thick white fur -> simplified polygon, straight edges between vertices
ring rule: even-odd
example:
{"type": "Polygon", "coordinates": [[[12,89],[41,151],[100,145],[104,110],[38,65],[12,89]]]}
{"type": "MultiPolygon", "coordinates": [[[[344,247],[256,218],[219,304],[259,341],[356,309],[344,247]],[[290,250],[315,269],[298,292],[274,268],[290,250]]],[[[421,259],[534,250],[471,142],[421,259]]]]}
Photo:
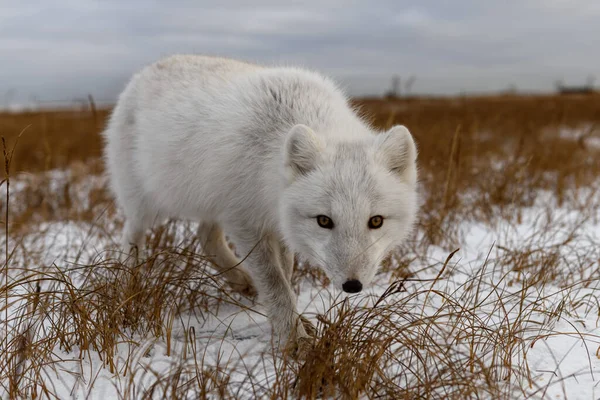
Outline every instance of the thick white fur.
{"type": "MultiPolygon", "coordinates": [[[[416,179],[416,149],[409,131],[401,125],[378,135],[351,110],[345,96],[331,81],[316,73],[296,68],[269,68],[228,59],[190,55],[179,55],[167,58],[145,68],[134,76],[120,96],[105,133],[106,145],[105,156],[112,189],[126,216],[124,244],[141,246],[144,231],[158,218],[175,217],[202,221],[200,232],[217,261],[229,265],[217,267],[224,271],[236,265],[237,259],[228,250],[223,237],[223,230],[232,240],[241,256],[251,253],[243,264],[249,271],[277,334],[297,341],[308,337],[296,311],[296,301],[290,282],[294,253],[325,270],[335,287],[339,288],[348,279],[358,279],[366,286],[372,279],[382,259],[407,236],[412,227],[417,209],[416,179]],[[335,224],[332,230],[319,227],[316,218],[319,214],[329,216],[335,224]],[[385,221],[380,229],[368,229],[369,217],[382,215],[385,221]]],[[[251,287],[252,281],[240,266],[225,274],[232,284],[251,287]]]]}

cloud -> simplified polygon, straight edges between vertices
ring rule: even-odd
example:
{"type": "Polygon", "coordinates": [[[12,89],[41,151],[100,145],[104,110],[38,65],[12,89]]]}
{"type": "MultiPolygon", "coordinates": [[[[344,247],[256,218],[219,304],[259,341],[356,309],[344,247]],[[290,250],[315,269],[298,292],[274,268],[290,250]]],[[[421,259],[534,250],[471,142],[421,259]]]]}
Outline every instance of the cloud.
{"type": "Polygon", "coordinates": [[[159,1],[73,0],[7,2],[0,13],[0,95],[13,88],[21,96],[35,95],[47,99],[67,99],[91,93],[114,98],[128,77],[141,66],[172,53],[191,52],[223,55],[266,63],[303,65],[333,75],[354,94],[381,93],[387,88],[392,74],[417,75],[416,92],[455,93],[462,90],[497,90],[513,84],[525,89],[548,90],[557,78],[580,83],[590,74],[596,73],[600,60],[595,38],[600,36],[600,3],[581,0],[528,0],[506,3],[467,0],[414,2],[386,0],[376,2],[331,0],[287,1],[262,0],[256,1],[203,2],[187,0],[159,1]]]}

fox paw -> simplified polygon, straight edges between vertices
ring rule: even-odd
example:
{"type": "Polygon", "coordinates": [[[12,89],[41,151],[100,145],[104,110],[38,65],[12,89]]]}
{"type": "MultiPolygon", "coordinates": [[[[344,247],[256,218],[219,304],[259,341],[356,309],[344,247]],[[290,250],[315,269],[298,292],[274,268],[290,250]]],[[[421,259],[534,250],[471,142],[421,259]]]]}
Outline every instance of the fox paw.
{"type": "Polygon", "coordinates": [[[293,335],[290,336],[286,349],[293,359],[300,360],[305,360],[307,355],[308,355],[313,347],[313,343],[317,332],[313,324],[306,318],[302,316],[299,316],[297,328],[293,335]]]}
{"type": "Polygon", "coordinates": [[[313,338],[317,336],[317,331],[315,327],[310,320],[309,320],[305,317],[301,315],[300,316],[300,321],[302,324],[306,332],[309,336],[313,338]]]}
{"type": "Polygon", "coordinates": [[[300,361],[301,360],[305,360],[310,352],[313,346],[313,339],[306,336],[302,336],[290,341],[287,346],[287,351],[293,359],[300,361]]]}
{"type": "Polygon", "coordinates": [[[228,283],[232,290],[243,295],[247,297],[253,298],[257,295],[257,291],[254,285],[250,276],[247,272],[242,270],[238,270],[235,275],[227,279],[228,283]]]}

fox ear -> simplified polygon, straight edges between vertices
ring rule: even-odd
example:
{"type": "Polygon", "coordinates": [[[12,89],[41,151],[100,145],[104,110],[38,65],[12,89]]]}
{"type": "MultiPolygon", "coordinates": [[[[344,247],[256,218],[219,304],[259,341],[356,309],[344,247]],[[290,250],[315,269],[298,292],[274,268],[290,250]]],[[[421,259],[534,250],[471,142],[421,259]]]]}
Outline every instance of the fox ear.
{"type": "Polygon", "coordinates": [[[391,172],[398,175],[406,181],[410,183],[415,183],[417,178],[417,170],[416,166],[417,150],[412,136],[406,127],[402,125],[396,125],[386,132],[377,137],[376,151],[381,160],[391,172]]]}
{"type": "Polygon", "coordinates": [[[311,128],[302,124],[298,124],[291,128],[285,141],[284,150],[284,161],[289,180],[292,180],[301,175],[306,175],[316,167],[320,154],[324,147],[323,143],[311,128]]]}

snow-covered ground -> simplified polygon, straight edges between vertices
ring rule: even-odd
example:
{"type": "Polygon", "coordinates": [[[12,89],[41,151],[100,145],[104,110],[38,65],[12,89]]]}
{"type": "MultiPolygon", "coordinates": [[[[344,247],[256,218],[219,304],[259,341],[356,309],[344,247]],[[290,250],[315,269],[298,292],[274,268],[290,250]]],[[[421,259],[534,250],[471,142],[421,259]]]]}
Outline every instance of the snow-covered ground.
{"type": "MultiPolygon", "coordinates": [[[[497,369],[496,375],[488,378],[503,382],[507,397],[550,399],[600,399],[600,209],[590,210],[583,219],[581,210],[556,205],[552,196],[542,194],[531,208],[521,210],[520,222],[496,222],[494,226],[472,221],[461,226],[460,247],[440,273],[451,250],[429,245],[423,254],[412,254],[407,249],[402,259],[412,260],[408,266],[414,274],[403,283],[405,290],[387,297],[384,302],[398,307],[404,314],[396,316],[398,325],[406,324],[409,333],[416,319],[437,318],[436,329],[426,340],[434,340],[458,364],[467,365],[475,352],[478,359],[497,369]],[[468,316],[454,315],[448,311],[453,307],[469,311],[468,316]],[[472,323],[459,334],[455,327],[472,319],[472,323]]],[[[44,365],[38,376],[60,398],[97,399],[138,398],[142,392],[181,371],[187,371],[189,380],[210,378],[203,371],[213,371],[216,382],[220,373],[226,374],[229,393],[242,398],[257,398],[276,382],[281,361],[272,350],[270,327],[259,306],[248,299],[236,297],[236,302],[222,302],[211,312],[185,310],[163,324],[172,326],[170,336],[132,333],[131,340],[116,344],[115,364],[110,368],[96,351],[56,345],[50,357],[54,363],[44,365]]],[[[93,222],[53,221],[39,223],[33,231],[9,239],[10,263],[9,284],[28,274],[39,274],[42,292],[56,286],[42,278],[60,272],[72,280],[74,287],[86,285],[80,266],[98,263],[119,233],[108,217],[103,216],[93,222]]],[[[337,312],[331,306],[347,296],[304,277],[299,284],[298,308],[317,326],[317,314],[337,312]]],[[[377,276],[376,284],[366,292],[349,297],[353,306],[368,310],[398,277],[392,269],[377,276]]],[[[31,278],[28,283],[11,288],[8,311],[9,331],[23,331],[27,325],[17,328],[15,316],[23,312],[23,294],[35,290],[31,278]]],[[[405,371],[396,383],[406,388],[421,377],[405,371]]],[[[182,222],[176,232],[182,240],[194,228],[182,222]]],[[[32,341],[43,341],[45,331],[38,327],[31,336],[32,341]]],[[[44,329],[52,330],[51,317],[43,320],[44,329]]],[[[5,398],[6,378],[0,386],[0,398],[5,398]]],[[[394,344],[399,360],[403,351],[399,342],[394,344]]],[[[156,389],[155,397],[160,399],[164,390],[156,389]]],[[[439,387],[436,392],[443,398],[444,389],[439,387]]],[[[437,366],[427,365],[433,374],[437,366]]]]}

